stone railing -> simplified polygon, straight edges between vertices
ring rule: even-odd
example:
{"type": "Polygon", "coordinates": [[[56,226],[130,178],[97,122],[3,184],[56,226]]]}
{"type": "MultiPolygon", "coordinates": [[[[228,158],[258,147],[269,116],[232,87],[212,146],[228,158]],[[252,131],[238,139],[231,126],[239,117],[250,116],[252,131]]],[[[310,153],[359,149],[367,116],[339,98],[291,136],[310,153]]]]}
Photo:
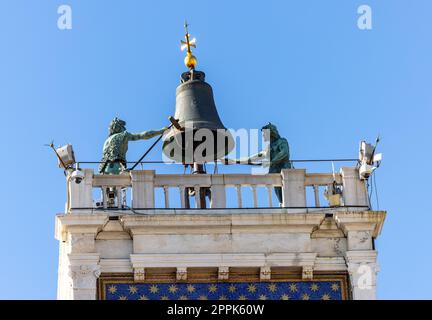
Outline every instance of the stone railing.
{"type": "Polygon", "coordinates": [[[132,171],[118,175],[97,175],[90,169],[84,169],[85,178],[79,185],[73,181],[68,181],[68,200],[66,206],[66,212],[93,209],[124,209],[141,210],[159,208],[187,208],[191,207],[200,208],[201,202],[194,197],[199,197],[201,188],[205,188],[209,195],[207,208],[263,208],[282,207],[301,210],[328,207],[327,203],[323,206],[320,199],[326,186],[333,185],[334,179],[342,191],[341,206],[364,209],[368,207],[368,198],[364,181],[360,180],[357,169],[352,167],[343,167],[339,174],[323,173],[308,173],[303,169],[286,169],[280,174],[253,175],[247,174],[158,174],[150,170],[142,170],[132,171]],[[282,191],[282,204],[276,203],[273,187],[280,187],[282,191]],[[244,203],[244,191],[248,188],[252,191],[250,205],[244,203]],[[230,202],[234,200],[235,205],[228,205],[227,189],[235,189],[234,194],[230,194],[229,198],[230,202]],[[174,197],[178,199],[177,205],[169,203],[174,197]],[[259,198],[258,189],[264,189],[264,195],[261,191],[259,198]],[[97,192],[101,200],[95,200],[97,192]]]}

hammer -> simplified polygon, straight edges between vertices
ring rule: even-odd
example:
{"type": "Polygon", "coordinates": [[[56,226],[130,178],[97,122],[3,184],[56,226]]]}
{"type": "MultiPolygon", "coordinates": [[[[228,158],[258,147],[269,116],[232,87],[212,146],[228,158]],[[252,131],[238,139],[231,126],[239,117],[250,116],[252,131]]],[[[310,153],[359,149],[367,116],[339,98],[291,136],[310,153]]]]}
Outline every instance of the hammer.
{"type": "Polygon", "coordinates": [[[184,131],[184,128],[180,126],[180,125],[177,119],[176,119],[172,116],[171,116],[168,118],[169,120],[176,129],[180,131],[184,131]]]}

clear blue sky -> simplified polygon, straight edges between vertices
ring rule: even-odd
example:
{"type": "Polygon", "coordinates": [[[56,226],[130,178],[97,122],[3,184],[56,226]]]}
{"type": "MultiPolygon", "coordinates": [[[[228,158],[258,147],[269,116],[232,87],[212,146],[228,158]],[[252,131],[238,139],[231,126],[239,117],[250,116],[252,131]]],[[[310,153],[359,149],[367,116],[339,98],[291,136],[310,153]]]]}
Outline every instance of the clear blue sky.
{"type": "MultiPolygon", "coordinates": [[[[173,113],[176,87],[184,67],[178,41],[183,37],[183,22],[186,17],[191,25],[191,32],[198,40],[199,69],[204,70],[214,89],[219,113],[225,125],[231,128],[259,128],[267,121],[273,121],[289,141],[293,158],[327,158],[356,157],[359,139],[374,140],[377,134],[381,134],[384,160],[377,173],[380,207],[389,211],[382,234],[376,243],[381,267],[378,280],[378,297],[382,299],[399,298],[431,298],[430,266],[432,262],[430,232],[432,217],[430,210],[431,109],[432,42],[430,37],[432,4],[430,0],[248,1],[83,1],[42,1],[0,0],[0,56],[1,158],[3,170],[0,246],[2,261],[0,265],[0,298],[53,299],[56,295],[58,244],[54,237],[54,216],[63,211],[65,198],[65,180],[51,151],[42,145],[54,139],[57,144],[73,143],[78,160],[99,160],[109,121],[115,116],[125,118],[129,130],[137,131],[165,126],[167,117],[173,113]],[[57,28],[57,6],[68,3],[73,8],[73,30],[61,31],[57,28]],[[357,6],[369,4],[373,12],[373,30],[362,31],[357,28],[357,6]]],[[[129,159],[137,159],[151,142],[138,142],[130,146],[129,159]]],[[[149,154],[150,159],[160,159],[160,149],[149,154]]],[[[330,171],[330,164],[310,169],[330,171]]]]}

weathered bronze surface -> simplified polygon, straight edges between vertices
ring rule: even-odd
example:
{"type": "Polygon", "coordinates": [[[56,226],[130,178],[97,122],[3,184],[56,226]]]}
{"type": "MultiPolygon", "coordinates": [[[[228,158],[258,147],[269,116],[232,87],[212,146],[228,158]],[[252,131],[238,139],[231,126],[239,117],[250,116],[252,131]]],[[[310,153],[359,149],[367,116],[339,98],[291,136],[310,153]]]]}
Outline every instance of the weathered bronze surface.
{"type": "Polygon", "coordinates": [[[168,158],[179,162],[191,164],[197,162],[201,163],[210,162],[222,158],[232,150],[234,146],[234,142],[230,133],[226,129],[219,117],[214,100],[213,91],[210,85],[205,82],[205,76],[204,72],[198,71],[191,71],[183,73],[181,83],[176,90],[176,106],[174,118],[177,119],[180,126],[185,127],[185,131],[179,131],[173,127],[166,135],[163,147],[163,151],[168,158]],[[198,160],[194,152],[199,145],[207,143],[206,141],[196,137],[196,132],[201,129],[205,129],[211,131],[214,143],[205,146],[205,155],[201,154],[198,160]],[[177,150],[182,150],[181,152],[173,153],[171,143],[178,144],[177,150]],[[192,150],[191,154],[185,150],[192,150]],[[187,134],[188,129],[191,134],[187,134]],[[186,147],[192,145],[192,148],[186,147]]]}
{"type": "MultiPolygon", "coordinates": [[[[270,133],[270,144],[269,148],[270,152],[269,160],[270,162],[269,169],[269,173],[280,173],[284,169],[288,169],[293,167],[290,161],[289,162],[290,156],[289,145],[287,139],[281,137],[279,134],[276,126],[270,123],[262,127],[262,131],[268,129],[270,133]]],[[[280,204],[282,203],[282,191],[281,187],[275,187],[274,189],[280,204]]]]}
{"type": "Polygon", "coordinates": [[[121,171],[126,169],[126,155],[128,148],[128,141],[145,140],[162,134],[168,128],[166,127],[159,130],[150,131],[146,131],[139,133],[131,133],[126,130],[126,122],[116,117],[112,121],[109,126],[109,135],[104,144],[103,149],[103,156],[102,161],[99,167],[99,172],[107,174],[119,174],[121,171]]]}
{"type": "MultiPolygon", "coordinates": [[[[268,168],[268,173],[280,173],[284,169],[292,168],[290,157],[289,145],[287,139],[281,137],[275,125],[269,122],[269,123],[261,128],[264,135],[264,139],[269,142],[268,149],[262,151],[254,155],[245,158],[237,159],[226,159],[227,164],[241,163],[253,165],[257,160],[261,160],[262,165],[268,168]]],[[[282,204],[282,191],[281,187],[275,187],[274,189],[280,204],[282,204]]]]}

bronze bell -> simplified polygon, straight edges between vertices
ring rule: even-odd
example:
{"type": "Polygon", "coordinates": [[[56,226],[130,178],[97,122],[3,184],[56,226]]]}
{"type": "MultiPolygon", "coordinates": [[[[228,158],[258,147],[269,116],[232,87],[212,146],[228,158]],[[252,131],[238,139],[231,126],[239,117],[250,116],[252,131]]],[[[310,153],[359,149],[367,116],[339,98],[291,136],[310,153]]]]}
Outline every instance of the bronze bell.
{"type": "Polygon", "coordinates": [[[211,162],[224,157],[234,148],[234,141],[231,134],[224,126],[221,121],[216,108],[213,95],[213,91],[210,85],[204,81],[205,77],[204,72],[192,70],[182,74],[181,83],[176,90],[176,108],[174,117],[182,128],[182,130],[172,127],[165,137],[163,147],[163,151],[166,156],[172,160],[186,164],[211,162]]]}

